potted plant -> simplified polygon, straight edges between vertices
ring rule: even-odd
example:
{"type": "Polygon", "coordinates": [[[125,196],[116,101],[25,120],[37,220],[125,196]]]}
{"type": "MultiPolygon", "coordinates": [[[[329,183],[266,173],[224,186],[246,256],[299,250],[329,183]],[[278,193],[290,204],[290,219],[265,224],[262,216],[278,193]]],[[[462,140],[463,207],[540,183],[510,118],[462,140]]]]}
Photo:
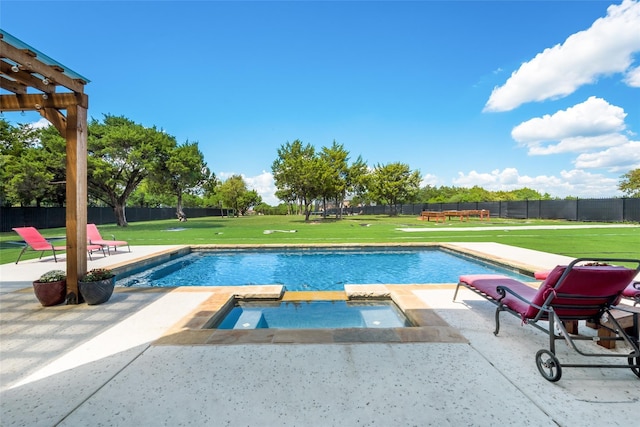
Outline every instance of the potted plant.
{"type": "Polygon", "coordinates": [[[89,271],[80,277],[78,283],[78,287],[80,295],[88,305],[95,305],[103,303],[109,300],[114,290],[116,278],[114,273],[110,270],[102,268],[97,268],[89,271]]]}
{"type": "Polygon", "coordinates": [[[34,293],[41,304],[46,307],[60,304],[65,301],[66,295],[66,273],[62,270],[53,270],[45,273],[38,279],[33,282],[34,293]]]}

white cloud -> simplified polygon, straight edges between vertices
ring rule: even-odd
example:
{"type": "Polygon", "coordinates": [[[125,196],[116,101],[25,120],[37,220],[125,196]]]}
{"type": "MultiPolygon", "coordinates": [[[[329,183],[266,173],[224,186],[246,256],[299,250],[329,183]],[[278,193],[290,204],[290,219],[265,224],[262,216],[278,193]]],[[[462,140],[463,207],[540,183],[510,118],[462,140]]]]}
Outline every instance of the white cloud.
{"type": "Polygon", "coordinates": [[[495,88],[485,106],[483,111],[510,111],[527,102],[561,98],[572,93],[582,85],[594,83],[599,77],[616,73],[623,73],[631,71],[631,80],[628,73],[625,82],[634,86],[636,70],[630,70],[634,53],[640,52],[640,3],[634,0],[625,0],[619,5],[611,5],[607,10],[607,16],[596,20],[589,29],[574,34],[568,37],[565,42],[546,49],[531,60],[522,64],[519,69],[514,72],[503,86],[495,88]]]}
{"type": "Polygon", "coordinates": [[[242,176],[247,184],[248,188],[256,190],[262,198],[263,202],[271,206],[276,206],[282,202],[275,196],[276,189],[273,176],[270,172],[263,171],[261,174],[253,177],[242,176]]]}
{"type": "Polygon", "coordinates": [[[268,204],[271,206],[276,206],[282,202],[275,196],[276,189],[272,173],[264,171],[260,174],[252,177],[247,176],[244,174],[239,174],[235,172],[221,172],[217,173],[217,177],[223,181],[235,175],[240,175],[243,179],[250,190],[256,190],[258,194],[262,197],[263,202],[268,204]]]}
{"type": "Polygon", "coordinates": [[[573,152],[583,152],[599,148],[612,147],[625,144],[629,141],[624,135],[618,134],[608,134],[594,137],[576,137],[563,139],[557,144],[552,144],[544,146],[537,144],[530,144],[528,154],[531,155],[546,155],[573,152]]]}
{"type": "Polygon", "coordinates": [[[465,175],[463,172],[458,172],[458,178],[453,180],[454,184],[459,186],[466,187],[480,186],[486,189],[495,191],[500,190],[504,190],[509,191],[527,186],[524,182],[528,178],[519,176],[517,169],[513,168],[505,168],[503,171],[497,169],[490,172],[480,173],[474,170],[465,175]]]}
{"type": "Polygon", "coordinates": [[[629,170],[640,168],[640,141],[629,141],[624,144],[615,146],[603,151],[591,153],[584,153],[578,156],[575,162],[576,168],[606,168],[612,172],[626,172],[629,170]]]}
{"type": "Polygon", "coordinates": [[[426,174],[428,175],[423,176],[420,185],[421,188],[428,185],[432,186],[436,186],[439,182],[439,180],[437,176],[430,174],[426,174]]]}
{"type": "Polygon", "coordinates": [[[452,180],[455,185],[463,187],[472,187],[476,185],[491,191],[509,191],[525,187],[533,189],[543,194],[547,193],[554,197],[565,197],[569,196],[584,197],[610,197],[620,195],[617,189],[618,180],[606,177],[600,174],[594,174],[580,170],[561,171],[559,176],[549,176],[545,175],[533,176],[520,175],[516,168],[505,168],[505,169],[482,173],[473,170],[466,174],[462,172],[458,172],[458,178],[452,180]]]}
{"type": "Polygon", "coordinates": [[[224,181],[231,177],[231,176],[238,175],[237,173],[233,172],[226,172],[220,171],[222,172],[217,173],[217,177],[222,181],[224,181]]]}
{"type": "Polygon", "coordinates": [[[603,99],[592,96],[582,103],[564,110],[558,111],[552,115],[547,115],[531,119],[518,125],[512,130],[511,135],[517,142],[525,144],[530,143],[538,143],[543,141],[560,140],[567,138],[603,135],[623,131],[625,127],[624,119],[627,115],[621,107],[612,105],[603,99]]]}
{"type": "Polygon", "coordinates": [[[628,86],[636,88],[640,88],[640,67],[635,67],[637,68],[630,69],[627,73],[624,81],[628,86]]]}
{"type": "Polygon", "coordinates": [[[46,128],[47,127],[51,125],[51,124],[47,119],[43,118],[42,118],[37,121],[29,124],[30,127],[36,129],[46,128]]]}
{"type": "Polygon", "coordinates": [[[587,101],[556,113],[532,119],[522,123],[512,130],[512,137],[522,145],[527,146],[529,155],[547,155],[565,153],[579,153],[574,162],[576,168],[604,168],[612,172],[617,172],[637,168],[640,163],[640,152],[638,142],[630,140],[633,133],[626,131],[625,119],[627,115],[622,108],[612,105],[600,98],[590,97],[587,101]]]}

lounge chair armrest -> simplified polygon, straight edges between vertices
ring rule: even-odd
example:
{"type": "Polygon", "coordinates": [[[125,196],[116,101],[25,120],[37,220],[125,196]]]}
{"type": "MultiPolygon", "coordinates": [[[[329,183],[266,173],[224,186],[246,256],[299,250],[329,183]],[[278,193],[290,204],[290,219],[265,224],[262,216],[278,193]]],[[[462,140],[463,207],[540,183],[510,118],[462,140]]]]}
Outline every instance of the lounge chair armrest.
{"type": "Polygon", "coordinates": [[[511,289],[507,287],[502,286],[498,286],[497,290],[500,294],[504,293],[504,296],[500,298],[499,302],[502,304],[505,304],[501,301],[505,298],[507,293],[514,296],[517,299],[534,308],[538,310],[536,316],[529,320],[533,322],[537,322],[542,317],[544,313],[551,313],[552,309],[534,303],[530,300],[517,293],[511,289]]]}
{"type": "Polygon", "coordinates": [[[506,295],[508,293],[512,295],[516,298],[522,301],[531,306],[540,310],[549,311],[548,309],[533,303],[531,301],[520,295],[511,289],[507,287],[503,286],[499,286],[498,285],[497,290],[502,296],[499,301],[501,301],[506,295]]]}

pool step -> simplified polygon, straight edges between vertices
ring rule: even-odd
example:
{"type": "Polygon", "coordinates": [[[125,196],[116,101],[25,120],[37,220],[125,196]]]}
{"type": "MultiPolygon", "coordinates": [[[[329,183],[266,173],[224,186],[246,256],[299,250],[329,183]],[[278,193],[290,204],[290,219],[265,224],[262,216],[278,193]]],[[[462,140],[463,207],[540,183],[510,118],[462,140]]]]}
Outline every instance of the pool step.
{"type": "Polygon", "coordinates": [[[399,327],[403,327],[404,325],[400,320],[397,315],[393,312],[388,310],[372,309],[361,309],[360,312],[361,315],[367,328],[380,328],[399,327]]]}
{"type": "Polygon", "coordinates": [[[238,319],[233,329],[251,329],[264,328],[266,327],[266,323],[261,309],[244,309],[238,319]]]}

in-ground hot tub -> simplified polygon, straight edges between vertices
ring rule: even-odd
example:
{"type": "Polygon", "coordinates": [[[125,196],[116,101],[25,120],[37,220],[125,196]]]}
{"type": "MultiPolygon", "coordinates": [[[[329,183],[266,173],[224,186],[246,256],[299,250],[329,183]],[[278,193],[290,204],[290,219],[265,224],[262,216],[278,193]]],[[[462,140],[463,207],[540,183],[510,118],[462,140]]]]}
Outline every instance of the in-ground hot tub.
{"type": "Polygon", "coordinates": [[[272,301],[253,301],[238,301],[225,313],[213,320],[208,328],[223,329],[317,329],[350,328],[393,328],[414,326],[392,300],[374,300],[366,301],[355,300],[272,301]]]}

